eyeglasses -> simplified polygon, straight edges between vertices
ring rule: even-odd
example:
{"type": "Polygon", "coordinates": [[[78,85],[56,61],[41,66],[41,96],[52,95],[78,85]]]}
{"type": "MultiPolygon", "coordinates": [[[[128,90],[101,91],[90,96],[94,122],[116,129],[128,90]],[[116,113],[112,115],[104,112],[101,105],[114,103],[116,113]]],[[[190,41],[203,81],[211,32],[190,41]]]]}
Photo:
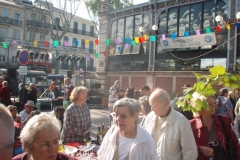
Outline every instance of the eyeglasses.
{"type": "Polygon", "coordinates": [[[60,140],[56,140],[52,142],[38,143],[32,143],[42,149],[48,149],[51,145],[51,143],[54,147],[58,147],[61,143],[60,142],[60,140]]]}

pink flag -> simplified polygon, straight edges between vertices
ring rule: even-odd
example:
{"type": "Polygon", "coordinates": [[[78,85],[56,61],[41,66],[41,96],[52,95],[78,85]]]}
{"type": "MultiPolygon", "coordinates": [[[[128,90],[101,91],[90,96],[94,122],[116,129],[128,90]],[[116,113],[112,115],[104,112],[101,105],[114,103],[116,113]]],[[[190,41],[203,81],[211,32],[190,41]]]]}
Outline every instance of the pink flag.
{"type": "Polygon", "coordinates": [[[90,60],[90,54],[86,54],[86,58],[89,62],[90,60]]]}
{"type": "Polygon", "coordinates": [[[196,30],[196,35],[200,35],[200,30],[196,30]]]}
{"type": "Polygon", "coordinates": [[[125,48],[128,49],[128,44],[129,43],[125,44],[125,48]]]}
{"type": "Polygon", "coordinates": [[[166,39],[165,34],[162,34],[162,40],[165,40],[166,39]]]}

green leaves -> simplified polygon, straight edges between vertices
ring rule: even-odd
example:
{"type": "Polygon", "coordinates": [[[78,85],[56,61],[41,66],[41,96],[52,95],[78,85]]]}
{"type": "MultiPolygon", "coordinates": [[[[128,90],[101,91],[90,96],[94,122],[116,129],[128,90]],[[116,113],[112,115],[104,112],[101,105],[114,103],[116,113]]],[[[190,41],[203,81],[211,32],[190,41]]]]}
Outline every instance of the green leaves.
{"type": "Polygon", "coordinates": [[[217,75],[215,76],[219,75],[222,75],[226,73],[226,71],[224,67],[222,66],[216,66],[209,69],[209,70],[212,75],[217,75]]]}
{"type": "Polygon", "coordinates": [[[206,99],[207,97],[212,96],[216,94],[215,86],[218,85],[222,85],[225,87],[230,88],[233,90],[239,88],[240,84],[240,75],[236,74],[227,73],[224,67],[222,66],[216,66],[209,69],[210,74],[208,75],[203,75],[199,73],[194,73],[195,77],[200,80],[199,82],[194,84],[193,88],[187,89],[188,90],[184,89],[185,97],[181,97],[177,103],[178,107],[181,107],[183,110],[188,111],[197,112],[202,110],[203,109],[208,110],[209,108],[208,103],[207,105],[206,99]]]}

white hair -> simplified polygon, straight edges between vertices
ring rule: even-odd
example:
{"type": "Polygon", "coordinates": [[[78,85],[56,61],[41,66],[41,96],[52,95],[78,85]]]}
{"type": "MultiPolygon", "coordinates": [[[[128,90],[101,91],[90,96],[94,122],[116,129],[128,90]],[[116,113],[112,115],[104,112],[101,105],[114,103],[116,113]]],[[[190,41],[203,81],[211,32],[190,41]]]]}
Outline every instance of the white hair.
{"type": "Polygon", "coordinates": [[[135,114],[140,112],[141,108],[140,104],[137,100],[128,98],[123,98],[121,99],[116,101],[113,106],[113,110],[115,111],[116,107],[127,107],[129,109],[130,115],[134,116],[135,114]]]}
{"type": "Polygon", "coordinates": [[[160,100],[161,102],[166,101],[169,105],[170,103],[170,97],[168,93],[163,89],[159,88],[156,88],[152,93],[150,97],[150,98],[155,97],[157,97],[159,101],[160,100]]]}
{"type": "MultiPolygon", "coordinates": [[[[58,134],[60,138],[60,131],[61,125],[59,121],[56,117],[45,113],[40,113],[42,114],[36,115],[29,120],[21,132],[20,136],[23,148],[26,151],[27,148],[31,150],[32,146],[34,140],[37,136],[38,135],[43,132],[50,129],[53,130],[55,130],[58,134]]],[[[48,135],[51,136],[53,135],[48,135]]]]}
{"type": "Polygon", "coordinates": [[[11,156],[14,141],[14,137],[15,129],[13,124],[14,122],[9,110],[2,104],[0,102],[0,124],[1,128],[0,133],[0,151],[1,149],[0,159],[7,159],[10,153],[10,158],[12,155],[11,156]]]}

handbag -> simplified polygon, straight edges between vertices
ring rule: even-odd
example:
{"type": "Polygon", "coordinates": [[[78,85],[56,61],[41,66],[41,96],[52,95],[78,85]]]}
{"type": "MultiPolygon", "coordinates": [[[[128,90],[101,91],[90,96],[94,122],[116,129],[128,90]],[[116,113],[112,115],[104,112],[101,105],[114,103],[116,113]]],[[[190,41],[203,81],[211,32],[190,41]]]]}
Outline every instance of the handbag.
{"type": "Polygon", "coordinates": [[[237,160],[237,155],[231,139],[229,137],[227,133],[227,131],[223,121],[220,115],[218,115],[219,119],[220,119],[223,132],[226,142],[226,146],[227,154],[230,160],[237,160]]]}

